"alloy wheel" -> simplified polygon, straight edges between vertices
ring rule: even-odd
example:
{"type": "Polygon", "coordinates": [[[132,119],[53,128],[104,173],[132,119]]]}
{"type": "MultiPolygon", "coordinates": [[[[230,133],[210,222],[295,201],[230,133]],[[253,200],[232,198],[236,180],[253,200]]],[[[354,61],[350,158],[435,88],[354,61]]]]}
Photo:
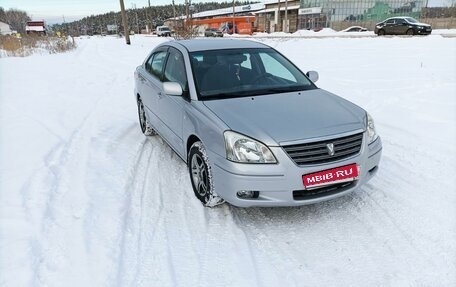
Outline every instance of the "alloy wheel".
{"type": "Polygon", "coordinates": [[[207,169],[203,160],[199,154],[194,154],[191,161],[191,168],[193,183],[196,190],[200,196],[204,197],[208,191],[209,183],[207,169]]]}

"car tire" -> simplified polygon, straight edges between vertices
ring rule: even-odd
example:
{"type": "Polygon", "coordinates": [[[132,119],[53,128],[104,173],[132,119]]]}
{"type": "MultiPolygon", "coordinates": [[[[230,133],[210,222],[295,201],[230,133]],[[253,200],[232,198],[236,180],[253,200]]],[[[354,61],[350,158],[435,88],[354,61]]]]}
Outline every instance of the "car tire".
{"type": "Polygon", "coordinates": [[[144,106],[140,97],[138,97],[137,102],[138,110],[139,122],[142,133],[147,136],[152,136],[157,134],[155,130],[152,127],[150,123],[147,118],[144,108],[144,106]]]}
{"type": "Polygon", "coordinates": [[[414,30],[413,29],[409,29],[406,31],[406,35],[413,36],[414,34],[414,30]]]}
{"type": "Polygon", "coordinates": [[[385,30],[382,29],[378,31],[378,36],[384,36],[385,34],[385,30]]]}
{"type": "Polygon", "coordinates": [[[202,142],[198,141],[191,146],[189,151],[188,162],[188,168],[190,176],[192,187],[196,197],[202,202],[204,206],[209,207],[213,207],[220,204],[224,203],[223,199],[215,193],[214,188],[212,172],[211,166],[208,158],[206,150],[202,142]]]}

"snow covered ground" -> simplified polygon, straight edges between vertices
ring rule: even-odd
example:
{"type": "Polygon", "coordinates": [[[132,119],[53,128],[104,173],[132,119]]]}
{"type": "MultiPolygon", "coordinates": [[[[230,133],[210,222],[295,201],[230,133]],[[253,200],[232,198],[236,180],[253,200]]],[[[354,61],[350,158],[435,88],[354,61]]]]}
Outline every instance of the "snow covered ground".
{"type": "Polygon", "coordinates": [[[78,50],[64,54],[0,59],[0,286],[456,286],[456,39],[432,35],[428,37],[289,39],[258,39],[276,48],[290,58],[303,70],[317,70],[320,74],[319,86],[342,96],[367,109],[374,118],[384,146],[382,162],[377,177],[355,193],[326,203],[296,208],[259,208],[243,209],[225,205],[211,209],[203,207],[193,195],[186,166],[159,137],[144,138],[139,129],[133,92],[133,71],[151,49],[166,38],[134,36],[131,46],[125,45],[123,38],[99,37],[77,39],[78,50]]]}

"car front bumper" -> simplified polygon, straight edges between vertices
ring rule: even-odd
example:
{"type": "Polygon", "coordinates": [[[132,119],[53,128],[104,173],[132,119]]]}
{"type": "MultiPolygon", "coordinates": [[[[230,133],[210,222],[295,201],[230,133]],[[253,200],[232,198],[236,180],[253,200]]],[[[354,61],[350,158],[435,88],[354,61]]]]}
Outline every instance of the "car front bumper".
{"type": "Polygon", "coordinates": [[[420,35],[428,35],[432,33],[432,29],[417,29],[416,33],[420,35]]]}
{"type": "Polygon", "coordinates": [[[297,206],[316,203],[339,197],[355,190],[371,179],[377,173],[382,151],[382,145],[380,137],[368,146],[367,141],[367,136],[364,134],[362,147],[358,155],[335,162],[324,164],[300,166],[296,165],[281,147],[270,147],[279,162],[276,164],[248,164],[234,163],[219,155],[208,151],[211,162],[215,192],[231,204],[241,207],[262,206],[297,206]],[[330,185],[323,188],[306,190],[302,180],[303,175],[347,165],[357,163],[359,174],[356,180],[345,186],[330,185]],[[258,198],[252,199],[242,199],[237,196],[237,192],[243,190],[260,192],[258,198]],[[318,194],[314,191],[319,190],[318,194]],[[298,195],[306,195],[301,197],[298,195]]]}

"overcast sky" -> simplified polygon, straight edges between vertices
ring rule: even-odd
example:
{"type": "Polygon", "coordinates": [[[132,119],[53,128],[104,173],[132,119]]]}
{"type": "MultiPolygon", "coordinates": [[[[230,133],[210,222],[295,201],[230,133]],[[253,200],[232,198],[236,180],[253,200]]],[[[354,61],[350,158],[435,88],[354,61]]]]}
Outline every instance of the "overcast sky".
{"type": "MultiPolygon", "coordinates": [[[[49,24],[63,22],[63,19],[68,22],[80,19],[86,16],[102,14],[112,11],[120,11],[120,4],[119,0],[0,0],[0,6],[7,10],[11,8],[15,8],[27,12],[32,19],[37,20],[45,19],[49,24]]],[[[130,8],[135,4],[137,8],[148,6],[148,0],[123,0],[127,9],[130,8]]],[[[429,0],[429,6],[444,6],[451,2],[451,0],[429,0]]],[[[151,0],[151,6],[171,4],[173,0],[151,0]]],[[[213,2],[217,0],[194,0],[193,3],[206,2],[213,2]]],[[[175,4],[183,4],[186,0],[175,0],[175,4]]]]}

